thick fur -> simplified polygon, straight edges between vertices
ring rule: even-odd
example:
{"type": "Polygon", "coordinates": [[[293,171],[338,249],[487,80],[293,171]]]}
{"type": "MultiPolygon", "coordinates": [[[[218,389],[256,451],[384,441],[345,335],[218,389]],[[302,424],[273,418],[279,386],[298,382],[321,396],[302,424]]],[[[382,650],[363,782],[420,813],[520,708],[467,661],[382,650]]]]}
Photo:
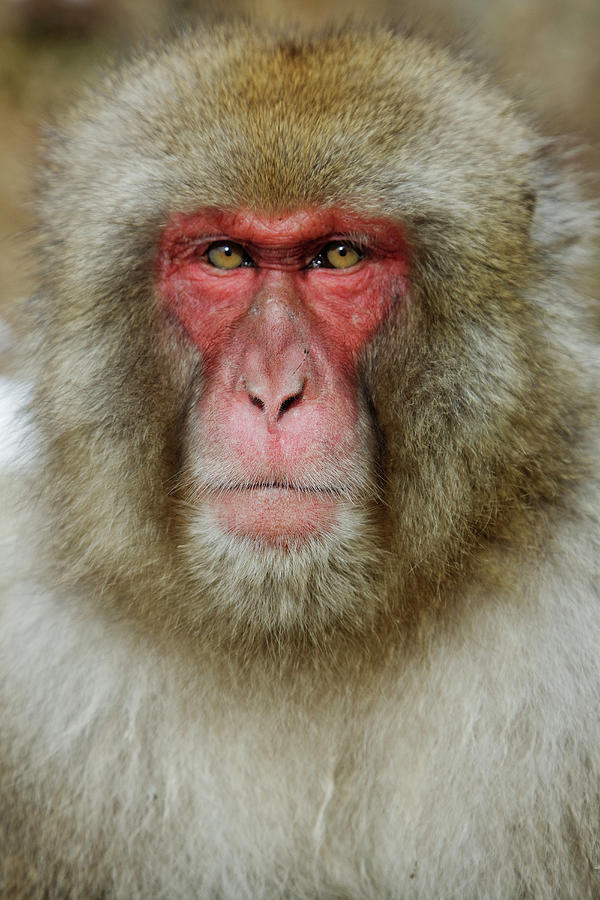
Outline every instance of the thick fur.
{"type": "Polygon", "coordinates": [[[505,98],[465,63],[423,43],[378,30],[305,37],[245,29],[206,32],[157,50],[109,78],[77,109],[49,149],[40,206],[41,292],[34,309],[38,336],[35,415],[43,446],[35,507],[19,514],[16,549],[6,549],[1,632],[3,897],[318,899],[600,897],[600,644],[597,399],[597,361],[580,280],[594,219],[569,175],[556,169],[546,145],[505,98]],[[340,528],[295,552],[232,541],[208,526],[194,484],[207,455],[188,413],[203,386],[202,360],[164,313],[154,284],[161,227],[172,213],[208,206],[270,213],[325,205],[345,206],[402,223],[411,251],[411,291],[407,306],[390,317],[360,359],[360,428],[372,459],[359,459],[340,528]],[[25,545],[29,553],[24,572],[16,569],[25,545]]]}

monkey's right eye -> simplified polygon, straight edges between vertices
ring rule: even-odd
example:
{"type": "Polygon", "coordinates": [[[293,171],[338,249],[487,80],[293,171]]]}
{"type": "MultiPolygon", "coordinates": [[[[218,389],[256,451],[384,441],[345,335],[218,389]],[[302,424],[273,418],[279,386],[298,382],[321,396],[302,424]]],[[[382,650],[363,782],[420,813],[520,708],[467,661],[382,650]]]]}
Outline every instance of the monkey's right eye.
{"type": "Polygon", "coordinates": [[[213,266],[220,269],[230,270],[245,266],[252,265],[252,261],[242,246],[236,243],[225,241],[220,241],[212,243],[205,252],[204,256],[209,263],[213,266]]]}

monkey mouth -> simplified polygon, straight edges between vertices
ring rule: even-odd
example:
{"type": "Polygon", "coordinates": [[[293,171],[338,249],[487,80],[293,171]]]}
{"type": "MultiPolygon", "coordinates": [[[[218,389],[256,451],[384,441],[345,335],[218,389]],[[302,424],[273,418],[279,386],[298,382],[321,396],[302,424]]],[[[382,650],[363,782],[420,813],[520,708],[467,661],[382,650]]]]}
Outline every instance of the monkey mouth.
{"type": "Polygon", "coordinates": [[[214,485],[207,498],[208,505],[219,527],[228,534],[240,537],[252,538],[261,542],[277,546],[299,543],[323,536],[332,530],[338,521],[344,492],[337,486],[316,486],[271,480],[214,485]]]}
{"type": "Polygon", "coordinates": [[[288,491],[303,494],[311,494],[341,497],[345,494],[341,487],[333,485],[310,485],[288,481],[266,479],[256,481],[224,482],[217,485],[210,485],[210,491],[222,492],[275,491],[288,491]]]}

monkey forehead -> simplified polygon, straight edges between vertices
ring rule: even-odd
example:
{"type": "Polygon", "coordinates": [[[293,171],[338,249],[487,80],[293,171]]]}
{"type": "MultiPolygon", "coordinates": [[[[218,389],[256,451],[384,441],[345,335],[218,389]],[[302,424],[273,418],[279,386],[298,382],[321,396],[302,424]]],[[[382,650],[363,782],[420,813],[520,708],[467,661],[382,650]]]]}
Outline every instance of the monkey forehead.
{"type": "Polygon", "coordinates": [[[168,228],[173,234],[192,240],[204,238],[208,240],[224,237],[268,250],[293,250],[334,237],[341,237],[368,244],[371,249],[397,253],[404,244],[402,229],[391,220],[360,215],[348,210],[328,207],[324,208],[297,210],[284,213],[274,214],[247,209],[231,211],[216,209],[199,210],[191,214],[177,214],[171,217],[168,228]]]}
{"type": "Polygon", "coordinates": [[[500,181],[506,198],[525,174],[527,132],[506,100],[467,66],[417,40],[382,31],[370,34],[353,30],[330,36],[281,34],[241,28],[210,31],[172,45],[110,79],[106,90],[94,96],[80,123],[75,115],[76,142],[71,149],[86,153],[95,175],[107,172],[106,158],[112,159],[117,179],[127,167],[128,178],[160,180],[180,206],[187,198],[189,205],[276,210],[352,202],[374,210],[403,198],[407,207],[416,199],[420,204],[463,195],[463,200],[477,198],[470,214],[491,194],[498,197],[500,181]],[[426,184],[427,196],[418,191],[426,184]]]}
{"type": "Polygon", "coordinates": [[[300,242],[309,241],[336,230],[344,228],[339,214],[332,210],[317,210],[313,211],[303,210],[287,213],[268,214],[246,209],[230,213],[217,211],[212,215],[207,216],[208,223],[213,219],[229,234],[237,236],[241,240],[255,241],[266,247],[293,246],[300,242]]]}
{"type": "Polygon", "coordinates": [[[508,167],[515,182],[524,159],[514,148],[524,146],[524,132],[506,100],[489,87],[482,91],[481,79],[466,66],[418,42],[387,33],[368,35],[350,32],[328,37],[287,37],[249,31],[233,39],[228,35],[209,49],[203,44],[179,61],[186,71],[174,75],[165,113],[171,128],[171,146],[186,163],[186,172],[195,192],[207,190],[224,208],[247,207],[272,211],[351,202],[357,207],[383,209],[401,196],[407,204],[462,194],[465,200],[478,192],[480,205],[490,192],[490,167],[497,163],[496,178],[503,182],[508,167]],[[423,183],[429,187],[429,197],[416,196],[423,183]]]}
{"type": "MultiPolygon", "coordinates": [[[[350,208],[360,215],[398,222],[423,246],[455,248],[457,228],[465,235],[463,260],[506,260],[527,253],[533,183],[538,181],[539,145],[505,99],[466,65],[418,41],[383,31],[357,31],[309,37],[241,28],[208,30],[167,46],[107,78],[104,88],[89,95],[48,149],[44,177],[46,189],[39,209],[51,252],[85,260],[85,266],[109,278],[155,249],[160,230],[176,211],[191,214],[198,209],[251,210],[270,216],[306,209],[350,208]],[[116,261],[114,247],[123,248],[116,261]]],[[[83,278],[87,272],[80,268],[72,277],[83,278]]]]}

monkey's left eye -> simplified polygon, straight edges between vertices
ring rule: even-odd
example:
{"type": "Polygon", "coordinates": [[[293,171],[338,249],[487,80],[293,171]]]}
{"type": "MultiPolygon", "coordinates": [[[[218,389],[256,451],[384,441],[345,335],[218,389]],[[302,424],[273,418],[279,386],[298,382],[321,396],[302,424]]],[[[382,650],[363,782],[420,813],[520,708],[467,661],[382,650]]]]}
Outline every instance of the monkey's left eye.
{"type": "Polygon", "coordinates": [[[363,255],[359,249],[349,242],[343,241],[330,241],[311,262],[309,267],[319,267],[339,269],[344,269],[352,267],[362,260],[363,255]]]}
{"type": "Polygon", "coordinates": [[[213,266],[220,269],[230,270],[245,266],[252,265],[252,261],[242,246],[236,243],[225,241],[215,242],[209,246],[204,255],[207,261],[213,266]]]}

